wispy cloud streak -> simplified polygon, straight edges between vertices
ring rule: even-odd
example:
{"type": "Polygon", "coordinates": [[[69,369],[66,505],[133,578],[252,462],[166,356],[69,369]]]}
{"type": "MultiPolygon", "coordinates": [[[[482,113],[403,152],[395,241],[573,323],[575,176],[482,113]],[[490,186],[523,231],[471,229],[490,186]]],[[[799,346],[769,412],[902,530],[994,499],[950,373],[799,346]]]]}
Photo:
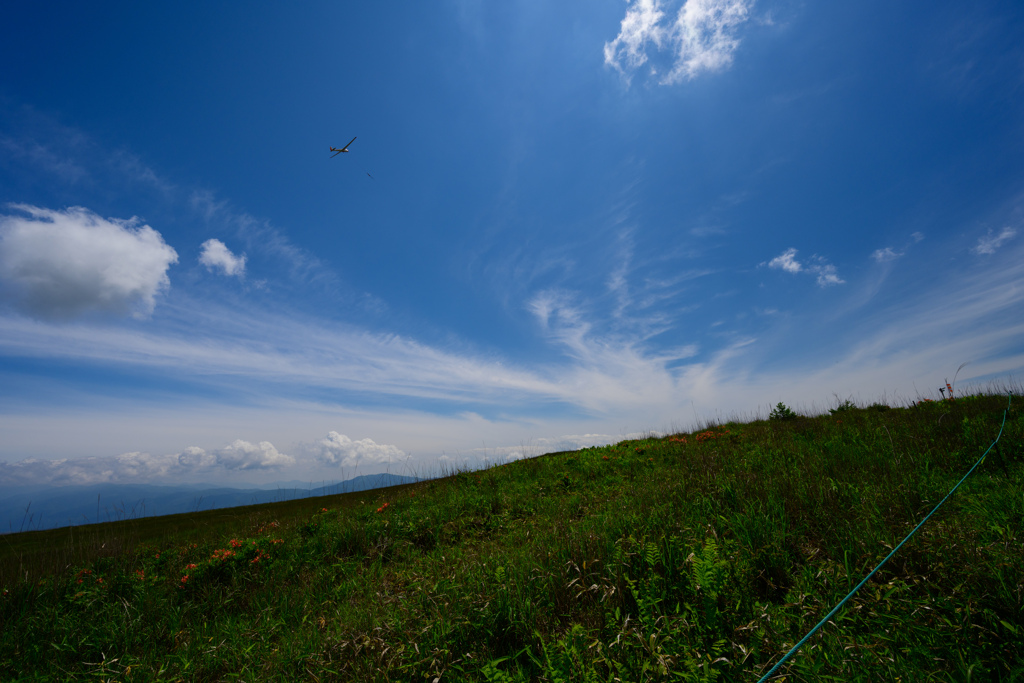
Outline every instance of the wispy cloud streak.
{"type": "Polygon", "coordinates": [[[993,235],[990,229],[986,236],[979,239],[978,244],[971,250],[975,253],[981,255],[990,255],[995,253],[1006,242],[1013,238],[1016,234],[1016,230],[1011,227],[1006,227],[997,235],[993,235]]]}

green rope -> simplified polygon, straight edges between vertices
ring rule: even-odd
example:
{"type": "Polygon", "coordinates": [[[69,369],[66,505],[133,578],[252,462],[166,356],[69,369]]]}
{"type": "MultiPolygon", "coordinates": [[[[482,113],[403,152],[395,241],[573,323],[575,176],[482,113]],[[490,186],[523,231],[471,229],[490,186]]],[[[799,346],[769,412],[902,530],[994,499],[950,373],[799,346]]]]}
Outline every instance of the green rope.
{"type": "Polygon", "coordinates": [[[934,508],[910,533],[902,542],[898,545],[839,603],[805,636],[795,645],[763,676],[757,682],[763,683],[802,647],[809,638],[813,635],[834,616],[853,595],[916,533],[941,506],[973,472],[984,460],[987,455],[1000,439],[1012,398],[1012,394],[1008,394],[1008,407],[1004,412],[1003,420],[997,437],[974,465],[934,508]]]}

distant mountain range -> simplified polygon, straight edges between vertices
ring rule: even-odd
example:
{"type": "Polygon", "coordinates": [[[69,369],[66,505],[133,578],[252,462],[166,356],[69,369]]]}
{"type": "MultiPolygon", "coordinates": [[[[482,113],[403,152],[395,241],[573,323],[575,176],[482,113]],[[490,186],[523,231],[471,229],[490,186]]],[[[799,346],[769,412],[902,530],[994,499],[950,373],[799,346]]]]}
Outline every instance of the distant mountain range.
{"type": "Polygon", "coordinates": [[[302,498],[361,491],[415,482],[417,478],[391,474],[361,475],[342,482],[313,488],[309,482],[289,481],[258,488],[241,489],[225,487],[209,488],[193,485],[167,486],[110,484],[33,489],[17,488],[0,488],[0,534],[180,513],[290,500],[302,498]]]}

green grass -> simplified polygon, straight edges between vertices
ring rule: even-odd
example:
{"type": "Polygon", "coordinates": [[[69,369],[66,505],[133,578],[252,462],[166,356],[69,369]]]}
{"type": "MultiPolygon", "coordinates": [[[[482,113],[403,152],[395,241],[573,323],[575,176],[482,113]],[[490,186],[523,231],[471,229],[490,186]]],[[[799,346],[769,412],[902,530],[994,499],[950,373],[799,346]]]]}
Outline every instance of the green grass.
{"type": "MultiPolygon", "coordinates": [[[[0,602],[0,676],[1,680],[756,681],[868,573],[952,487],[997,436],[1007,397],[980,395],[895,409],[844,407],[826,416],[705,426],[699,433],[647,439],[524,460],[404,487],[156,521],[136,521],[135,532],[97,524],[93,533],[122,539],[115,554],[85,543],[73,563],[38,550],[44,536],[16,535],[0,546],[4,594],[0,602]]],[[[1000,445],[920,532],[781,670],[787,681],[1024,681],[1024,400],[1010,409],[1000,445]]]]}
{"type": "MultiPolygon", "coordinates": [[[[377,492],[371,491],[340,495],[298,499],[279,502],[152,517],[128,518],[110,522],[11,534],[0,535],[0,586],[8,586],[19,580],[31,581],[102,558],[122,555],[142,544],[158,544],[172,541],[178,545],[243,534],[277,518],[304,518],[318,511],[327,503],[337,509],[359,505],[365,501],[375,499],[377,492]]],[[[402,490],[403,485],[391,490],[402,490]]]]}

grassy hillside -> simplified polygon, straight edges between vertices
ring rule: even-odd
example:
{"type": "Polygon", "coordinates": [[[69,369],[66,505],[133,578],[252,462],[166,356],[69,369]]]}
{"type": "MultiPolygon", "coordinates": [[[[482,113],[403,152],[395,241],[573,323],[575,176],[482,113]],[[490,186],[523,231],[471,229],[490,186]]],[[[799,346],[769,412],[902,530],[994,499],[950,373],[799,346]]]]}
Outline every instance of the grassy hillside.
{"type": "MultiPolygon", "coordinates": [[[[756,681],[906,535],[965,473],[998,434],[1007,396],[975,396],[894,409],[843,407],[827,416],[708,426],[696,433],[555,454],[399,488],[236,511],[230,523],[183,525],[123,540],[114,554],[68,567],[52,561],[48,576],[13,579],[7,571],[0,607],[0,680],[28,680],[731,681],[756,681]]],[[[932,519],[783,670],[789,681],[1024,680],[1024,399],[1010,409],[1000,445],[932,519]]]]}

